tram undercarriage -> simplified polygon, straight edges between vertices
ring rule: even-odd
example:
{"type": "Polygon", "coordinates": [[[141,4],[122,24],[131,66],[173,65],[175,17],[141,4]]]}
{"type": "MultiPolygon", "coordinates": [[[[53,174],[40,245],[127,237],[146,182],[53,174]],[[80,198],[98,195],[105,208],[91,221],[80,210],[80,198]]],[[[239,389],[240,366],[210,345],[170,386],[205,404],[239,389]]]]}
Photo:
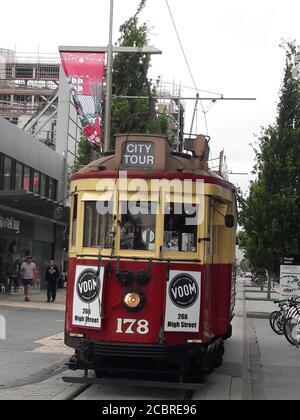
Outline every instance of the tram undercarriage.
{"type": "Polygon", "coordinates": [[[92,342],[86,339],[76,339],[66,336],[66,343],[71,347],[75,348],[75,353],[70,359],[67,365],[70,370],[84,370],[85,376],[80,378],[64,377],[65,382],[93,384],[102,383],[104,378],[119,381],[123,379],[138,380],[142,387],[144,382],[150,386],[158,383],[170,385],[174,384],[187,389],[185,385],[200,383],[203,375],[211,373],[214,369],[221,366],[225,351],[223,338],[219,338],[208,344],[193,344],[168,346],[163,344],[151,345],[98,342],[92,342]],[[89,370],[95,371],[95,375],[89,376],[89,370]]]}

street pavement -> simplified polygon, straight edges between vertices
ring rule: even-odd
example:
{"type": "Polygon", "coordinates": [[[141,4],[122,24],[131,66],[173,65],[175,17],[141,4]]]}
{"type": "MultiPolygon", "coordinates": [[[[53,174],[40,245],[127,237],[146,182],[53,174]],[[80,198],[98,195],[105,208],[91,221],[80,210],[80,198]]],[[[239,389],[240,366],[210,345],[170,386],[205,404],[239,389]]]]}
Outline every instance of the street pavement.
{"type": "MultiPolygon", "coordinates": [[[[187,394],[183,391],[111,385],[99,386],[94,385],[83,391],[82,386],[65,384],[62,380],[62,376],[82,376],[82,372],[70,372],[65,369],[64,365],[72,351],[63,344],[64,312],[65,292],[60,290],[56,304],[47,304],[44,293],[35,292],[30,303],[24,302],[21,294],[8,296],[0,295],[0,315],[5,316],[7,323],[7,340],[0,341],[0,400],[11,399],[75,399],[94,400],[184,400],[187,394]]],[[[277,309],[277,305],[267,299],[267,291],[261,292],[259,288],[253,288],[244,278],[239,278],[237,284],[236,315],[233,321],[233,337],[226,342],[226,351],[223,365],[213,373],[203,378],[203,388],[199,391],[195,391],[191,397],[194,400],[283,400],[300,399],[300,351],[288,343],[283,336],[276,335],[270,328],[268,318],[270,312],[277,309]]],[[[272,292],[272,300],[279,297],[276,287],[272,292]]]]}
{"type": "Polygon", "coordinates": [[[73,351],[66,347],[63,342],[65,291],[59,291],[56,303],[47,304],[45,292],[34,291],[30,304],[23,301],[24,297],[21,292],[8,295],[0,294],[0,315],[6,319],[6,340],[0,340],[0,400],[13,399],[49,399],[58,395],[70,386],[62,382],[61,378],[67,360],[73,351]]]}

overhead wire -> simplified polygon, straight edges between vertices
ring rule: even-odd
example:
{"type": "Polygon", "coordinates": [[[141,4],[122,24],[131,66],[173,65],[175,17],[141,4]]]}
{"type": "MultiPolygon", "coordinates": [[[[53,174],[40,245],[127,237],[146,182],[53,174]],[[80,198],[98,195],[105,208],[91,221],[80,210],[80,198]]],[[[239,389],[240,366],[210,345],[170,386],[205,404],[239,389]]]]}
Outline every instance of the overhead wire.
{"type": "MultiPolygon", "coordinates": [[[[168,0],[166,0],[166,4],[173,24],[179,43],[183,55],[190,75],[192,82],[196,91],[199,92],[191,68],[182,42],[181,39],[177,26],[168,0]]],[[[207,118],[207,113],[204,108],[203,102],[199,99],[204,117],[205,126],[207,135],[209,135],[208,125],[207,118]]]]}

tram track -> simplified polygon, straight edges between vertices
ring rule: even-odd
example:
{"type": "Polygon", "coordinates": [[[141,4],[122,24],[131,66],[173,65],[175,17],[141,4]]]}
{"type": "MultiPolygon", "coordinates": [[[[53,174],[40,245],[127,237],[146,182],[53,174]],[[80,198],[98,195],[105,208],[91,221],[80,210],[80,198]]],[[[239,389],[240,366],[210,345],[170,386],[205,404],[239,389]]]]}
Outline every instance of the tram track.
{"type": "MultiPolygon", "coordinates": [[[[99,388],[95,385],[87,385],[79,389],[67,398],[65,399],[70,401],[79,400],[106,400],[106,397],[101,398],[101,391],[98,398],[95,397],[95,393],[100,392],[99,388]]],[[[191,401],[196,391],[188,390],[183,393],[181,398],[176,397],[174,400],[191,401]]],[[[151,398],[151,391],[149,395],[149,393],[145,391],[145,396],[144,400],[149,400],[156,399],[158,398],[151,398]]],[[[119,392],[120,390],[119,388],[118,391],[116,389],[115,400],[123,399],[119,392]]],[[[163,397],[161,400],[165,400],[163,397]]],[[[132,401],[132,399],[129,400],[132,401]]]]}
{"type": "MultiPolygon", "coordinates": [[[[141,381],[122,378],[103,378],[99,380],[95,378],[95,383],[83,384],[73,384],[68,395],[64,398],[67,400],[121,400],[170,400],[188,401],[192,400],[196,391],[201,392],[204,387],[205,383],[187,383],[173,382],[147,381],[141,381]]],[[[83,377],[81,381],[85,381],[83,377]]]]}

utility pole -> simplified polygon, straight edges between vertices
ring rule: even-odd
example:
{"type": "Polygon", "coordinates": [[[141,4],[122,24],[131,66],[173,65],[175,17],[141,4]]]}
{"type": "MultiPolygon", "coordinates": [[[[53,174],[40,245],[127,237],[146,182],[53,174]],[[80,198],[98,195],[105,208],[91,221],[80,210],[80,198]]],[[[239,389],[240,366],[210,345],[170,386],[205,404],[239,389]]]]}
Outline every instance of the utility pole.
{"type": "Polygon", "coordinates": [[[104,147],[104,152],[108,152],[110,148],[110,143],[111,121],[111,107],[112,85],[112,75],[113,53],[113,16],[114,0],[110,0],[110,15],[109,38],[109,43],[107,53],[107,73],[106,80],[107,78],[106,89],[105,114],[104,147]]]}

